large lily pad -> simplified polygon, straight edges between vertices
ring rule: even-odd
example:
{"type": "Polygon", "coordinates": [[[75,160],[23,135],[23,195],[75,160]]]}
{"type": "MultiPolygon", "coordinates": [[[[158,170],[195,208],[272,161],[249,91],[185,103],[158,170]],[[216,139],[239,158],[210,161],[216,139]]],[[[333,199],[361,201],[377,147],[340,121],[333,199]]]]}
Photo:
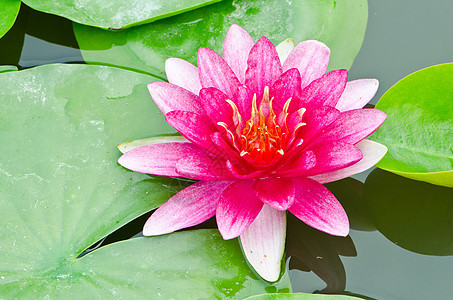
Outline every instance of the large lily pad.
{"type": "Polygon", "coordinates": [[[6,33],[13,25],[19,12],[21,1],[19,0],[4,0],[0,1],[0,39],[3,35],[7,34],[6,33]]]}
{"type": "Polygon", "coordinates": [[[201,7],[221,0],[167,0],[163,1],[149,0],[68,0],[51,1],[31,0],[21,0],[26,4],[36,10],[65,17],[76,22],[106,29],[109,28],[117,29],[145,23],[172,16],[201,7]]]}
{"type": "Polygon", "coordinates": [[[160,238],[130,240],[100,248],[81,258],[76,258],[89,246],[131,220],[160,205],[185,185],[174,179],[154,178],[124,169],[116,162],[120,154],[116,147],[118,143],[159,133],[172,131],[150,98],[145,84],[155,79],[146,75],[109,67],[78,65],[49,65],[22,71],[0,73],[0,129],[2,140],[0,147],[0,247],[2,257],[0,264],[0,295],[7,298],[65,298],[71,294],[83,298],[117,296],[125,298],[160,294],[165,298],[176,296],[179,287],[191,287],[189,292],[206,293],[207,297],[224,293],[218,286],[223,285],[233,295],[249,296],[248,290],[263,292],[268,284],[256,278],[246,266],[237,241],[223,243],[217,232],[184,233],[160,238]]]}
{"type": "Polygon", "coordinates": [[[438,186],[405,178],[376,168],[368,177],[365,184],[364,196],[369,212],[378,230],[391,241],[400,247],[416,253],[431,255],[453,255],[453,200],[453,188],[438,186]]]}
{"type": "Polygon", "coordinates": [[[386,122],[373,134],[372,138],[388,147],[388,154],[376,165],[381,168],[409,178],[446,186],[453,187],[453,63],[434,66],[420,70],[404,78],[385,93],[375,107],[386,112],[388,116],[386,122]]]}
{"type": "Polygon", "coordinates": [[[290,37],[297,42],[309,39],[315,39],[326,43],[333,50],[329,69],[349,68],[361,47],[367,23],[367,0],[346,0],[342,1],[318,0],[285,1],[275,0],[263,1],[253,0],[227,0],[174,17],[126,30],[110,32],[74,23],[75,34],[86,62],[113,65],[137,70],[164,77],[164,61],[170,57],[184,58],[195,64],[197,49],[202,46],[212,48],[220,54],[227,31],[232,24],[242,25],[256,41],[260,36],[267,36],[276,44],[290,37]]]}

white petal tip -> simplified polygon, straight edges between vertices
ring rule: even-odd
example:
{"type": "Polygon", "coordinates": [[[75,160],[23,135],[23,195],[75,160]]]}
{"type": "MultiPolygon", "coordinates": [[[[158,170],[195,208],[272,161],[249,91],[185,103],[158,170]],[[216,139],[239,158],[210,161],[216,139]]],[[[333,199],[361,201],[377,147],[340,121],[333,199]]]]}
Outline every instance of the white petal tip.
{"type": "Polygon", "coordinates": [[[276,45],[276,50],[280,59],[281,63],[283,63],[291,52],[295,47],[295,43],[293,39],[289,38],[280,43],[277,47],[276,45]]]}
{"type": "Polygon", "coordinates": [[[188,143],[189,141],[185,138],[182,136],[161,136],[159,137],[155,137],[143,139],[136,140],[119,144],[117,147],[123,154],[129,151],[143,146],[156,144],[173,143],[188,143]]]}

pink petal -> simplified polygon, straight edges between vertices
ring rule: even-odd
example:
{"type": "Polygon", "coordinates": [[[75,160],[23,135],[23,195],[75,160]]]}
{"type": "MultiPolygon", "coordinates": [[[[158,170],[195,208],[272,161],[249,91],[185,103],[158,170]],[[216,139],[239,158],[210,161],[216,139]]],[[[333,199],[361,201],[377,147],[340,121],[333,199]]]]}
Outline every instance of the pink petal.
{"type": "Polygon", "coordinates": [[[240,239],[244,253],[248,261],[262,278],[271,282],[277,281],[279,277],[281,269],[281,261],[283,256],[286,236],[286,212],[274,209],[269,206],[264,205],[257,217],[249,227],[240,235],[240,239]]]}
{"type": "Polygon", "coordinates": [[[302,90],[301,95],[301,103],[306,103],[311,107],[317,107],[321,106],[326,105],[334,107],[340,98],[343,92],[347,82],[347,78],[348,72],[344,69],[339,70],[335,70],[325,74],[321,77],[315,80],[302,90]]]}
{"type": "Polygon", "coordinates": [[[187,155],[200,154],[206,154],[207,152],[192,143],[164,143],[162,144],[158,144],[148,145],[136,148],[129,151],[124,154],[119,158],[118,163],[128,169],[138,172],[163,176],[180,176],[176,171],[176,162],[187,155]]]}
{"type": "Polygon", "coordinates": [[[249,120],[251,116],[252,101],[254,93],[247,86],[243,85],[239,89],[235,102],[244,121],[245,120],[249,120]]]}
{"type": "Polygon", "coordinates": [[[334,171],[340,169],[348,167],[354,164],[362,159],[362,154],[360,150],[356,147],[352,145],[346,143],[336,142],[330,143],[320,143],[310,147],[306,149],[313,151],[316,157],[316,165],[304,172],[301,171],[301,175],[308,175],[310,176],[334,171]]]}
{"type": "Polygon", "coordinates": [[[243,83],[245,78],[245,74],[247,67],[247,60],[251,49],[254,44],[253,40],[246,30],[239,26],[235,24],[233,24],[228,31],[225,40],[223,50],[223,58],[228,64],[236,75],[240,82],[243,83]]]}
{"type": "Polygon", "coordinates": [[[305,151],[299,155],[286,165],[281,167],[281,169],[276,172],[274,176],[283,177],[296,177],[300,176],[305,173],[316,165],[316,157],[313,151],[305,151]]]}
{"type": "Polygon", "coordinates": [[[265,174],[268,172],[265,170],[249,171],[251,170],[242,167],[237,164],[239,163],[235,163],[230,160],[226,161],[226,165],[230,173],[237,179],[256,179],[261,177],[265,174]]]}
{"type": "Polygon", "coordinates": [[[317,175],[309,177],[323,184],[326,183],[342,179],[364,171],[368,169],[380,161],[387,151],[387,147],[383,145],[373,141],[365,139],[355,145],[362,152],[363,158],[358,162],[348,167],[331,172],[317,175]]]}
{"type": "Polygon", "coordinates": [[[283,65],[283,71],[286,71],[292,68],[297,68],[300,72],[302,80],[301,88],[303,88],[316,79],[322,76],[327,71],[330,55],[330,49],[324,44],[320,42],[312,40],[308,40],[298,44],[288,56],[283,65]]]}
{"type": "Polygon", "coordinates": [[[212,150],[216,150],[212,147],[214,146],[210,138],[211,134],[217,131],[217,130],[212,124],[210,120],[207,116],[200,115],[192,112],[175,110],[167,113],[165,117],[168,123],[185,137],[189,140],[203,148],[212,150]]]}
{"type": "Polygon", "coordinates": [[[176,170],[179,174],[180,177],[185,177],[194,179],[199,180],[233,180],[235,179],[231,174],[226,167],[226,162],[223,160],[215,156],[203,154],[196,154],[187,156],[179,160],[176,164],[176,170]]]}
{"type": "Polygon", "coordinates": [[[275,82],[270,89],[270,96],[274,98],[273,102],[273,106],[277,113],[282,111],[284,106],[287,101],[291,98],[290,104],[288,112],[291,113],[300,108],[299,106],[299,102],[301,90],[301,78],[298,69],[294,68],[290,69],[281,75],[275,82]]]}
{"type": "Polygon", "coordinates": [[[349,232],[349,223],[346,213],[341,205],[332,193],[322,185],[314,180],[306,178],[294,178],[293,180],[296,187],[296,193],[294,205],[288,210],[294,215],[308,225],[314,228],[332,235],[341,236],[347,236],[349,232]]]}
{"type": "Polygon", "coordinates": [[[198,96],[191,92],[174,84],[163,82],[154,82],[147,85],[152,98],[157,105],[164,114],[166,114],[171,111],[178,110],[189,111],[201,114],[205,113],[200,103],[198,96]]]}
{"type": "Polygon", "coordinates": [[[295,189],[294,185],[291,180],[282,178],[270,178],[266,179],[262,179],[258,180],[254,186],[255,191],[258,198],[266,204],[278,210],[286,210],[294,203],[295,189]]]}
{"type": "Polygon", "coordinates": [[[236,94],[238,93],[238,89],[241,84],[232,70],[225,60],[212,50],[207,48],[199,48],[198,55],[199,77],[203,88],[214,87],[226,94],[230,99],[234,99],[236,94]]]}
{"type": "Polygon", "coordinates": [[[386,115],[384,112],[376,109],[356,109],[353,110],[342,112],[338,118],[317,137],[316,143],[323,143],[333,141],[340,141],[346,143],[355,144],[370,135],[385,121],[386,115]]]}
{"type": "Polygon", "coordinates": [[[258,99],[259,101],[262,95],[266,86],[270,87],[273,83],[282,73],[282,68],[278,54],[274,46],[267,37],[263,37],[252,47],[247,61],[248,67],[245,74],[245,85],[249,87],[253,92],[257,93],[258,99]]]}
{"type": "Polygon", "coordinates": [[[299,136],[303,138],[305,146],[307,145],[314,139],[315,139],[322,130],[331,124],[339,117],[340,113],[337,109],[329,106],[324,106],[317,108],[308,110],[303,116],[303,121],[307,124],[301,128],[300,131],[301,132],[299,136]]]}
{"type": "Polygon", "coordinates": [[[171,198],[154,212],[144,225],[143,231],[143,235],[150,236],[165,234],[181,229],[197,225],[214,216],[220,195],[231,182],[219,181],[199,181],[184,189],[171,198]]]}
{"type": "Polygon", "coordinates": [[[263,202],[258,199],[253,188],[254,180],[239,180],[230,185],[221,195],[216,212],[216,218],[219,230],[225,240],[234,238],[242,234],[255,219],[261,210],[263,202]]]}
{"type": "Polygon", "coordinates": [[[203,88],[200,92],[200,100],[205,111],[212,121],[213,124],[217,124],[219,122],[225,122],[228,126],[233,125],[233,110],[231,106],[227,103],[228,97],[224,93],[217,89],[212,87],[210,88],[203,88]]]}
{"type": "Polygon", "coordinates": [[[168,58],[165,63],[165,71],[169,82],[176,85],[181,87],[197,95],[201,87],[200,81],[198,75],[198,68],[192,64],[184,60],[177,58],[168,58]]]}
{"type": "Polygon", "coordinates": [[[344,111],[361,108],[365,106],[374,96],[378,89],[379,85],[379,81],[376,79],[359,79],[347,83],[345,89],[336,106],[336,108],[342,112],[344,111]]]}

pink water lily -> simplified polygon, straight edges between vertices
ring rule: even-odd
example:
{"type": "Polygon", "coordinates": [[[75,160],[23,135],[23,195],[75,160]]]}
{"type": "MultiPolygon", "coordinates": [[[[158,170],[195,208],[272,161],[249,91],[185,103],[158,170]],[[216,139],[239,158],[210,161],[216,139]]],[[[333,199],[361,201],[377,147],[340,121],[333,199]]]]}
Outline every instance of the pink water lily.
{"type": "Polygon", "coordinates": [[[361,109],[375,94],[378,84],[376,79],[364,79],[347,82],[347,70],[336,70],[326,73],[330,55],[329,47],[318,41],[305,41],[295,46],[290,39],[276,47],[264,36],[256,44],[247,32],[237,25],[232,25],[227,34],[222,57],[206,47],[198,50],[198,68],[182,59],[171,58],[166,61],[166,72],[169,82],[156,82],[148,85],[152,97],[164,114],[166,119],[183,137],[163,137],[122,145],[124,154],[118,162],[126,168],[143,173],[191,178],[199,181],[181,191],[155,211],[144,226],[143,234],[148,236],[164,234],[201,223],[215,215],[219,230],[225,240],[239,237],[248,261],[265,280],[274,281],[279,277],[286,232],[286,210],[314,228],[333,235],[346,236],[349,231],[348,218],[340,203],[322,184],[344,178],[367,169],[380,160],[386,151],[385,146],[365,139],[384,122],[386,115],[377,109],[361,109]]]}

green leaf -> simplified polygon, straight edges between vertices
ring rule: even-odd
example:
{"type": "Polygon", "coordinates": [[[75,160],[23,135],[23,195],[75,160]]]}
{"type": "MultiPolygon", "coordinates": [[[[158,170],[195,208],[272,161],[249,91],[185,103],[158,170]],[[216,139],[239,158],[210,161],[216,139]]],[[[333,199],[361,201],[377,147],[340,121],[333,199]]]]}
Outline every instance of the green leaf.
{"type": "Polygon", "coordinates": [[[272,285],[256,277],[246,264],[237,241],[224,242],[216,230],[179,233],[160,237],[134,239],[102,247],[80,258],[76,258],[89,246],[128,222],[160,205],[187,184],[173,178],[152,178],[146,175],[126,170],[117,163],[120,153],[116,147],[121,142],[172,131],[149,95],[145,84],[155,80],[146,75],[109,67],[78,65],[47,65],[26,70],[0,74],[0,130],[2,137],[0,148],[0,247],[2,255],[0,262],[0,296],[8,298],[72,298],[76,295],[82,298],[117,296],[122,298],[147,297],[180,298],[188,293],[190,299],[203,294],[207,298],[228,296],[242,298],[267,291],[290,290],[288,274],[284,275],[280,283],[272,285]]]}
{"type": "Polygon", "coordinates": [[[376,165],[381,168],[409,178],[446,186],[453,187],[453,84],[453,63],[434,66],[420,70],[404,78],[387,91],[379,101],[376,108],[386,112],[388,116],[384,124],[373,134],[372,139],[387,146],[389,150],[387,155],[376,165]]]}
{"type": "Polygon", "coordinates": [[[364,198],[371,216],[376,227],[381,233],[398,246],[413,252],[429,255],[453,255],[453,218],[453,188],[449,188],[412,180],[382,170],[376,169],[368,177],[365,184],[364,198]]]}
{"type": "MultiPolygon", "coordinates": [[[[197,230],[150,238],[137,238],[104,246],[79,259],[35,277],[29,277],[0,286],[1,295],[10,298],[20,297],[25,299],[49,297],[55,299],[82,298],[89,299],[93,297],[100,298],[114,297],[124,299],[138,298],[143,299],[213,299],[217,298],[242,299],[250,295],[266,292],[266,288],[279,289],[255,277],[244,261],[237,240],[224,241],[217,230],[197,230]]],[[[289,285],[289,279],[287,275],[279,285],[289,285]]]]}
{"type": "Polygon", "coordinates": [[[284,1],[276,0],[262,1],[226,0],[225,1],[170,18],[142,26],[120,31],[106,31],[74,23],[74,30],[85,61],[92,63],[118,66],[164,77],[164,61],[170,57],[179,57],[196,64],[197,51],[199,47],[209,47],[220,54],[227,31],[232,24],[242,25],[256,41],[262,36],[267,36],[276,45],[290,36],[297,42],[310,39],[320,40],[328,45],[332,51],[329,69],[349,68],[361,47],[367,23],[367,0],[347,0],[343,1],[317,0],[284,1]]]}
{"type": "Polygon", "coordinates": [[[12,66],[6,65],[8,66],[0,66],[0,73],[3,73],[12,71],[16,71],[18,70],[16,66],[12,66]]]}
{"type": "Polygon", "coordinates": [[[221,0],[167,0],[163,1],[149,0],[82,0],[65,0],[53,1],[31,0],[21,0],[27,5],[36,10],[65,17],[75,22],[106,29],[118,29],[125,28],[158,20],[186,12],[221,0]]]}
{"type": "Polygon", "coordinates": [[[13,25],[19,12],[21,1],[19,0],[4,0],[0,1],[0,38],[6,34],[13,25]]]}
{"type": "Polygon", "coordinates": [[[245,300],[287,300],[285,299],[292,300],[306,300],[304,299],[311,300],[347,300],[362,299],[360,298],[343,295],[334,295],[316,294],[296,293],[288,294],[290,293],[285,294],[273,294],[257,295],[246,298],[245,300]]]}

